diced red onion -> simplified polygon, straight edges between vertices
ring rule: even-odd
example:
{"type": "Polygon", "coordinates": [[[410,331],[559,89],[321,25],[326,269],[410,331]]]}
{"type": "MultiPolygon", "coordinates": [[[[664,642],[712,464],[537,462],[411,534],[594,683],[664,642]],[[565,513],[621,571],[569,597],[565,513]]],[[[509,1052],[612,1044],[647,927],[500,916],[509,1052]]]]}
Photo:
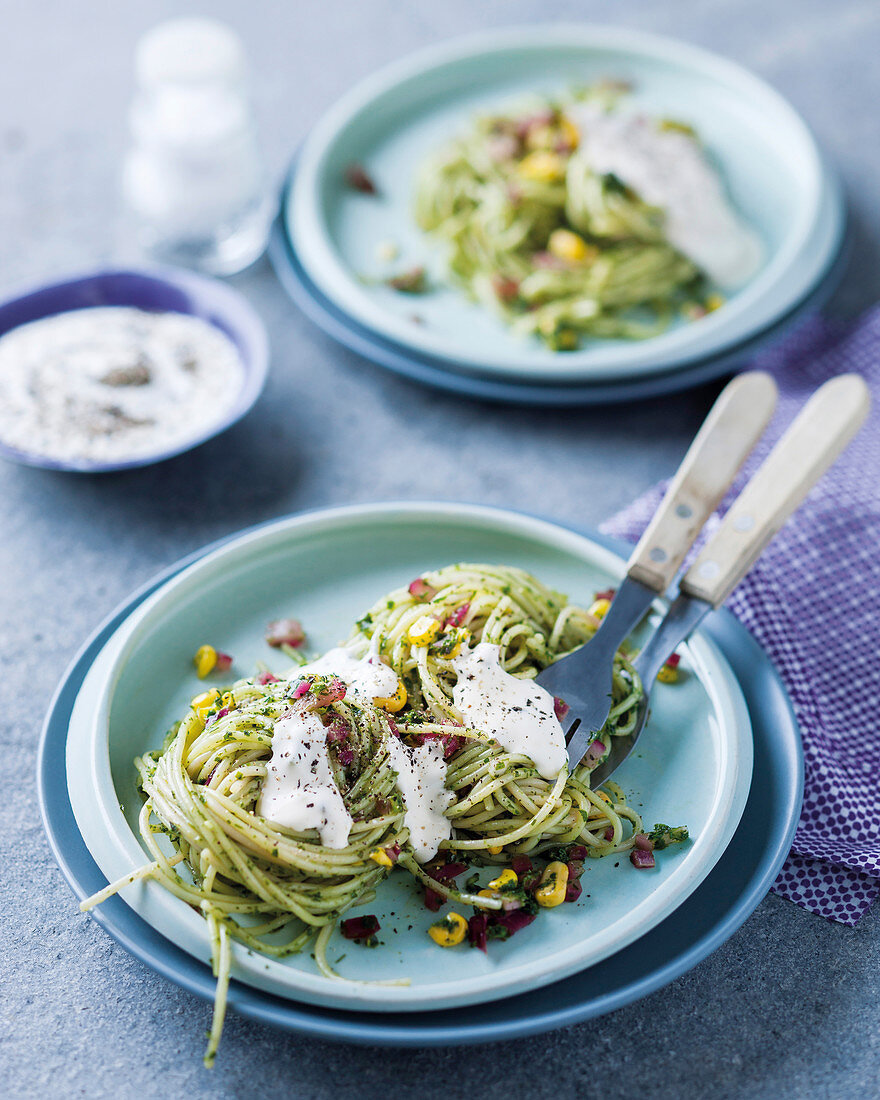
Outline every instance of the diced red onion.
{"type": "Polygon", "coordinates": [[[511,912],[522,908],[522,901],[515,897],[509,896],[502,896],[502,910],[505,912],[511,912]]]}
{"type": "Polygon", "coordinates": [[[609,826],[605,831],[603,835],[606,841],[610,841],[613,839],[614,833],[613,827],[609,826]]]}
{"type": "Polygon", "coordinates": [[[580,882],[576,879],[569,879],[566,889],[565,902],[574,902],[582,895],[582,887],[580,882]]]}
{"type": "Polygon", "coordinates": [[[431,912],[438,912],[445,900],[444,896],[427,886],[424,889],[424,904],[431,912]]]}
{"type": "Polygon", "coordinates": [[[258,674],[255,678],[255,682],[260,685],[264,686],[271,683],[280,682],[280,678],[268,671],[265,671],[258,674]]]}
{"type": "Polygon", "coordinates": [[[449,626],[458,627],[462,625],[470,609],[470,604],[467,602],[457,608],[445,619],[444,626],[449,626]]]}
{"type": "Polygon", "coordinates": [[[634,848],[630,854],[630,860],[634,867],[638,869],[649,869],[655,867],[655,860],[653,852],[644,850],[639,848],[634,848]]]}
{"type": "Polygon", "coordinates": [[[519,876],[533,870],[533,865],[532,860],[526,855],[520,854],[514,856],[511,861],[511,869],[519,876]]]}
{"type": "Polygon", "coordinates": [[[443,746],[443,750],[444,760],[450,760],[460,749],[464,743],[464,739],[455,735],[442,735],[440,739],[443,746]]]}
{"type": "Polygon", "coordinates": [[[425,867],[426,873],[432,878],[439,882],[446,882],[462,874],[467,868],[467,864],[460,862],[449,862],[435,867],[425,867]]]}
{"type": "Polygon", "coordinates": [[[653,851],[654,847],[653,841],[645,834],[641,833],[635,835],[634,839],[635,847],[643,851],[649,852],[653,851]]]}
{"type": "Polygon", "coordinates": [[[470,945],[476,947],[487,953],[487,937],[486,932],[488,924],[488,918],[486,912],[480,912],[471,916],[468,922],[468,938],[470,945]]]}
{"type": "Polygon", "coordinates": [[[352,731],[349,723],[339,718],[335,718],[327,728],[326,735],[326,740],[330,743],[346,741],[352,731]]]}
{"type": "Polygon", "coordinates": [[[520,152],[520,143],[513,135],[507,134],[494,135],[488,140],[487,149],[490,157],[497,162],[501,162],[513,159],[520,152]]]}
{"type": "Polygon", "coordinates": [[[283,645],[294,647],[300,646],[305,641],[305,633],[301,625],[297,620],[290,618],[271,621],[267,627],[265,639],[270,646],[278,648],[283,645]]]}
{"type": "Polygon", "coordinates": [[[349,187],[362,193],[372,195],[377,194],[377,188],[374,182],[362,165],[357,163],[352,163],[345,169],[345,179],[349,187]]]}
{"type": "Polygon", "coordinates": [[[525,139],[534,128],[549,126],[554,122],[556,117],[554,112],[550,109],[546,109],[521,119],[516,122],[516,132],[518,137],[525,139]]]}
{"type": "Polygon", "coordinates": [[[408,589],[411,596],[420,601],[426,601],[432,599],[436,594],[437,590],[426,582],[424,578],[420,577],[414,580],[409,584],[408,589]]]}
{"type": "Polygon", "coordinates": [[[565,262],[548,251],[539,251],[534,253],[531,258],[532,262],[535,267],[551,270],[559,270],[566,267],[565,262]]]}
{"type": "Polygon", "coordinates": [[[225,716],[229,713],[229,708],[225,706],[215,713],[208,716],[205,721],[205,727],[206,729],[217,720],[225,716]]]}
{"type": "Polygon", "coordinates": [[[567,853],[570,860],[577,861],[582,861],[588,858],[588,848],[584,845],[579,845],[575,844],[570,846],[567,853]]]}
{"type": "Polygon", "coordinates": [[[560,722],[567,715],[570,709],[569,705],[560,697],[554,697],[554,712],[556,717],[560,722]]]}
{"type": "Polygon", "coordinates": [[[519,293],[520,283],[516,280],[500,274],[495,274],[492,279],[492,287],[498,299],[502,302],[510,302],[516,299],[519,293]]]}
{"type": "Polygon", "coordinates": [[[341,922],[342,935],[347,939],[354,940],[365,940],[370,938],[380,930],[380,923],[375,915],[370,914],[362,916],[349,918],[341,922]]]}
{"type": "Polygon", "coordinates": [[[395,843],[395,844],[385,847],[384,851],[392,863],[396,863],[401,855],[402,850],[400,845],[395,843]]]}
{"type": "Polygon", "coordinates": [[[672,653],[667,659],[665,663],[668,667],[675,669],[679,666],[681,658],[678,653],[672,653]]]}
{"type": "Polygon", "coordinates": [[[343,767],[347,767],[354,761],[355,755],[354,750],[349,747],[343,747],[338,750],[337,755],[339,762],[343,767]]]}
{"type": "Polygon", "coordinates": [[[296,685],[293,690],[292,695],[293,699],[300,699],[309,693],[311,686],[311,679],[301,679],[296,685]]]}
{"type": "Polygon", "coordinates": [[[594,599],[597,600],[605,599],[609,600],[613,600],[616,594],[616,588],[608,588],[608,589],[595,593],[594,599]]]}
{"type": "Polygon", "coordinates": [[[576,880],[580,878],[583,873],[583,863],[580,861],[569,861],[567,865],[569,876],[569,881],[576,880]]]}
{"type": "Polygon", "coordinates": [[[233,660],[232,656],[216,649],[216,659],[215,670],[222,672],[228,671],[232,667],[233,660]]]}
{"type": "Polygon", "coordinates": [[[494,913],[491,918],[491,923],[505,927],[510,935],[514,934],[531,923],[535,918],[535,914],[531,913],[527,910],[523,908],[506,912],[494,913]]]}
{"type": "Polygon", "coordinates": [[[347,688],[343,681],[335,677],[330,679],[326,689],[316,694],[313,703],[314,707],[322,707],[341,700],[345,698],[347,688]]]}
{"type": "Polygon", "coordinates": [[[590,745],[581,762],[583,766],[590,768],[595,767],[606,752],[606,748],[604,744],[601,740],[595,740],[590,745]]]}

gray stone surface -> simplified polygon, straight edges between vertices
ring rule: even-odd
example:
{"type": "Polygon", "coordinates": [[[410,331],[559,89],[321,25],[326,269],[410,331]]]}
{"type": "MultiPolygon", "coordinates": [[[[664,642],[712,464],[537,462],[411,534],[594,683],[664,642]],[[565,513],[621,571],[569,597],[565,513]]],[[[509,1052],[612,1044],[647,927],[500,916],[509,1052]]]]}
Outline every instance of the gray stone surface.
{"type": "MultiPolygon", "coordinates": [[[[7,762],[0,803],[4,858],[0,915],[0,1090],[12,1097],[108,1096],[495,1097],[837,1097],[878,1095],[878,917],[874,911],[855,930],[826,922],[772,896],[714,956],[664,990],[601,1020],[526,1041],[461,1050],[383,1051],[308,1042],[231,1016],[213,1075],[200,1067],[207,1006],[145,969],[79,912],[47,848],[38,816],[32,773],[39,726],[51,692],[80,641],[130,589],[185,552],[239,527],[306,507],[342,502],[400,498],[461,499],[521,507],[566,520],[596,523],[675,465],[712,397],[711,388],[610,413],[516,411],[444,397],[391,377],[335,347],[294,310],[264,264],[234,280],[264,315],[272,339],[272,375],[264,397],[248,419],[221,440],[155,469],[105,478],[71,477],[3,465],[0,469],[0,651],[3,749],[7,762]]],[[[719,49],[769,78],[803,112],[846,177],[854,211],[855,259],[831,309],[852,316],[880,292],[880,156],[876,118],[880,8],[866,0],[678,0],[674,3],[543,0],[250,2],[194,0],[186,9],[218,14],[241,30],[254,61],[256,102],[272,169],[277,173],[314,118],[358,77],[415,47],[471,29],[559,18],[609,19],[680,36],[719,49]]],[[[181,10],[172,0],[114,4],[85,0],[5,2],[0,41],[0,292],[122,254],[115,190],[134,41],[154,21],[181,10]]]]}

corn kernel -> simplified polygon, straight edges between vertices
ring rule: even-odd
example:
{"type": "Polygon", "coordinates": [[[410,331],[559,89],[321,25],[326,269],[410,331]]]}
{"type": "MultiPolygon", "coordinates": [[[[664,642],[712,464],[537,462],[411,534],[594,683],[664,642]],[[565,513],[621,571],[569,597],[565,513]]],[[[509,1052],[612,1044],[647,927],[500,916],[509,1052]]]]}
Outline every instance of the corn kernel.
{"type": "Polygon", "coordinates": [[[510,868],[503,870],[498,877],[490,881],[488,885],[491,890],[500,890],[505,886],[509,884],[516,884],[518,880],[516,873],[510,868]]]}
{"type": "Polygon", "coordinates": [[[726,302],[723,296],[717,293],[713,293],[708,296],[705,301],[705,307],[708,312],[713,312],[720,308],[726,302]]]}
{"type": "Polygon", "coordinates": [[[222,707],[224,707],[228,710],[233,710],[236,706],[236,701],[233,692],[228,691],[222,694],[220,702],[222,707]]]}
{"type": "Polygon", "coordinates": [[[674,683],[678,681],[679,675],[678,670],[665,664],[660,670],[657,677],[657,681],[664,683],[674,683]]]}
{"type": "Polygon", "coordinates": [[[213,646],[207,645],[202,645],[196,652],[194,658],[197,674],[200,679],[204,678],[213,670],[217,663],[217,652],[213,646]]]}
{"type": "Polygon", "coordinates": [[[441,631],[441,624],[435,619],[428,616],[420,616],[410,627],[408,631],[408,639],[411,644],[418,646],[427,646],[437,638],[441,631]]]}
{"type": "Polygon", "coordinates": [[[550,234],[547,248],[550,253],[560,259],[571,262],[580,262],[595,256],[596,250],[587,245],[586,241],[578,234],[568,229],[558,228],[550,234]]]}
{"type": "Polygon", "coordinates": [[[428,931],[430,938],[441,947],[450,947],[455,946],[463,942],[468,927],[467,922],[460,914],[450,911],[445,917],[431,925],[428,931]]]}
{"type": "Polygon", "coordinates": [[[573,121],[564,115],[559,122],[559,129],[561,137],[565,144],[572,150],[578,147],[580,140],[580,134],[577,126],[573,121]]]}
{"type": "Polygon", "coordinates": [[[528,179],[540,182],[554,182],[563,179],[565,174],[565,165],[563,159],[556,153],[544,150],[537,150],[525,156],[520,162],[518,170],[521,175],[528,179]]]}
{"type": "Polygon", "coordinates": [[[535,892],[535,898],[540,906],[548,908],[560,905],[565,899],[568,882],[568,868],[566,864],[558,861],[549,863],[541,876],[541,884],[535,892]]]}
{"type": "Polygon", "coordinates": [[[496,855],[500,854],[503,850],[503,846],[487,845],[487,850],[488,854],[492,855],[496,855]]]}
{"type": "Polygon", "coordinates": [[[393,713],[400,711],[406,705],[407,699],[407,692],[402,682],[398,681],[398,685],[394,694],[389,697],[374,697],[373,704],[377,707],[393,713]]]}
{"type": "Polygon", "coordinates": [[[393,867],[393,863],[386,851],[382,848],[378,848],[371,852],[368,858],[381,866],[389,868],[393,867]]]}
{"type": "Polygon", "coordinates": [[[214,688],[209,690],[194,697],[191,701],[191,707],[196,714],[203,720],[216,703],[220,698],[220,693],[218,689],[214,688]]]}
{"type": "Polygon", "coordinates": [[[611,601],[606,598],[602,598],[595,601],[589,609],[589,614],[597,618],[602,619],[607,613],[611,605],[611,601]]]}

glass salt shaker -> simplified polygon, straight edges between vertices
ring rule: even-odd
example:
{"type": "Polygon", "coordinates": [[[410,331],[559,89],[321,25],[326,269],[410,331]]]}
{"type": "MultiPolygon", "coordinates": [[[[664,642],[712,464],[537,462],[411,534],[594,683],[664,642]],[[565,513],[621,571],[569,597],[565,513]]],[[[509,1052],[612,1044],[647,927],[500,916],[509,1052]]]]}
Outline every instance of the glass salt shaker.
{"type": "Polygon", "coordinates": [[[245,64],[241,42],[231,29],[211,19],[187,18],[167,21],[150,30],[139,42],[135,57],[137,90],[130,114],[132,144],[124,165],[123,190],[140,246],[157,259],[223,275],[241,271],[264,252],[272,208],[256,141],[255,127],[245,89],[245,64]]]}

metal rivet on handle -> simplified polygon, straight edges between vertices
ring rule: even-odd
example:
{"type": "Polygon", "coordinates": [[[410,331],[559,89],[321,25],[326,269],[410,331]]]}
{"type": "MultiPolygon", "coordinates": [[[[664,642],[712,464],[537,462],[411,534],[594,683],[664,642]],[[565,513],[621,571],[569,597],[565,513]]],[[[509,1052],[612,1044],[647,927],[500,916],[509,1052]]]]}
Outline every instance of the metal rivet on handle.
{"type": "Polygon", "coordinates": [[[754,526],[754,518],[751,514],[745,513],[736,517],[733,525],[735,529],[740,532],[749,532],[754,526]]]}
{"type": "Polygon", "coordinates": [[[699,575],[704,579],[711,580],[717,577],[720,571],[720,568],[717,562],[711,560],[702,564],[699,569],[699,575]]]}
{"type": "Polygon", "coordinates": [[[679,504],[676,508],[676,516],[682,519],[690,519],[693,515],[693,510],[687,504],[679,504]]]}
{"type": "Polygon", "coordinates": [[[667,559],[667,553],[662,548],[656,547],[650,550],[649,556],[652,561],[659,563],[665,562],[667,559]]]}

